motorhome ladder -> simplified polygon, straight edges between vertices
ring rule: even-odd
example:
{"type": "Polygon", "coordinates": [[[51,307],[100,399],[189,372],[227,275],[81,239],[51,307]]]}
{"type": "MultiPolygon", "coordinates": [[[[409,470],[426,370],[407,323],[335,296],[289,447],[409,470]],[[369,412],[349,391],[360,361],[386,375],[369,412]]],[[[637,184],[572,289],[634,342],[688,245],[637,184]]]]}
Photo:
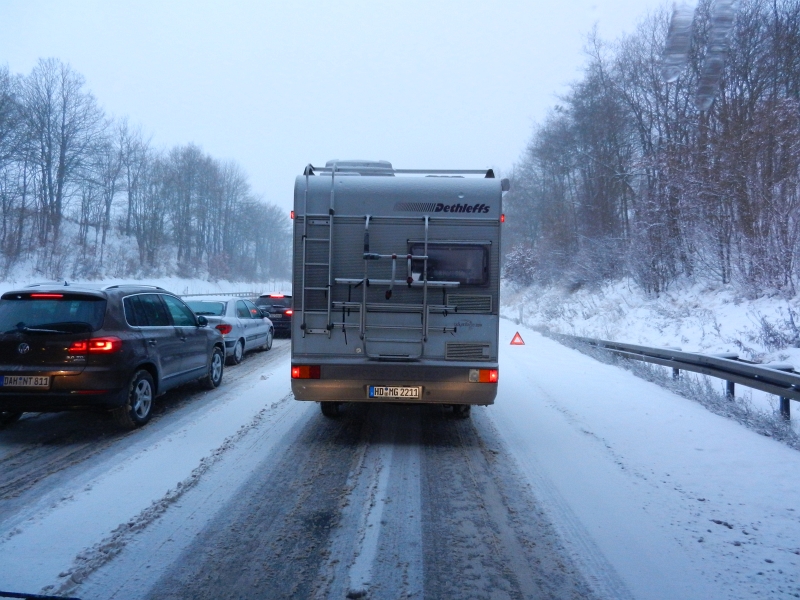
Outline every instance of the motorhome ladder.
{"type": "Polygon", "coordinates": [[[304,195],[304,205],[302,247],[302,270],[301,287],[302,291],[301,320],[300,328],[303,336],[307,334],[324,334],[330,337],[332,329],[331,303],[333,235],[335,208],[335,179],[336,165],[331,170],[331,183],[330,200],[328,214],[308,214],[309,176],[313,174],[313,167],[308,164],[304,173],[306,180],[304,195]],[[324,328],[308,328],[306,318],[309,311],[321,311],[324,307],[316,306],[309,306],[309,297],[308,292],[324,292],[325,302],[326,324],[324,328]],[[316,260],[308,260],[310,245],[326,248],[325,260],[320,259],[318,250],[312,253],[316,260]],[[320,278],[319,271],[326,270],[325,285],[306,285],[311,278],[310,269],[315,271],[314,283],[318,283],[320,278]],[[314,226],[315,230],[314,237],[309,237],[309,225],[314,226]],[[318,233],[320,227],[324,228],[325,234],[318,233]]]}

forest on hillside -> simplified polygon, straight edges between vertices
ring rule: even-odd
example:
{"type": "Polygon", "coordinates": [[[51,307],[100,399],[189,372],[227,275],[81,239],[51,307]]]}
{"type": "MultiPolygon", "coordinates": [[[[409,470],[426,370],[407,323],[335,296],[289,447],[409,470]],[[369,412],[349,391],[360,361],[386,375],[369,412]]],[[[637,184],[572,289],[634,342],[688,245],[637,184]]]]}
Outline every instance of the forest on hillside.
{"type": "Polygon", "coordinates": [[[28,75],[14,74],[0,65],[0,280],[18,272],[48,278],[93,279],[105,277],[174,276],[257,281],[289,277],[290,222],[285,212],[253,195],[246,173],[236,164],[209,156],[194,144],[165,149],[155,148],[139,126],[105,115],[80,74],[57,59],[41,59],[28,75]]]}
{"type": "Polygon", "coordinates": [[[648,292],[663,292],[680,279],[733,285],[750,296],[774,291],[794,295],[800,276],[800,0],[743,0],[729,3],[732,22],[723,40],[713,16],[724,0],[701,0],[694,11],[685,65],[671,77],[665,77],[664,51],[672,16],[666,8],[646,16],[634,33],[608,44],[592,34],[586,43],[588,57],[584,72],[534,132],[512,175],[512,187],[506,198],[506,276],[519,284],[563,285],[570,289],[629,277],[648,292]],[[723,48],[721,57],[710,54],[723,48]]]}

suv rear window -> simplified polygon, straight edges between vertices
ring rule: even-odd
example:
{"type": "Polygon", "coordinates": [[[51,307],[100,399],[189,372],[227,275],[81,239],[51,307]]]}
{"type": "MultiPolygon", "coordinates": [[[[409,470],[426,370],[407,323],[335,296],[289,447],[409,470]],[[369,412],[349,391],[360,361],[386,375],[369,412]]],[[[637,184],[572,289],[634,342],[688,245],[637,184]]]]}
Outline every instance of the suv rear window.
{"type": "Polygon", "coordinates": [[[99,330],[103,324],[107,301],[101,297],[71,293],[48,293],[32,292],[30,293],[6,293],[0,300],[0,332],[12,332],[18,330],[25,330],[35,334],[37,329],[45,333],[61,332],[66,333],[79,333],[99,330]]]}
{"type": "Polygon", "coordinates": [[[276,306],[290,308],[292,305],[292,296],[262,296],[257,299],[256,304],[259,306],[276,306]]]}
{"type": "Polygon", "coordinates": [[[196,315],[213,316],[221,316],[224,314],[225,306],[225,302],[211,301],[188,301],[187,305],[193,310],[196,315]]]}

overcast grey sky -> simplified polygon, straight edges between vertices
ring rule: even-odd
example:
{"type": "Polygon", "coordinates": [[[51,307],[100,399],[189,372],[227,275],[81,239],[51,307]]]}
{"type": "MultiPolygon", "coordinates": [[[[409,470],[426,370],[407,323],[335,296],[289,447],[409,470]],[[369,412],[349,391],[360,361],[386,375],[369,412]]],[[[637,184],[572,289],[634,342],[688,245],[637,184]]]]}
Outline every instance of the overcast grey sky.
{"type": "Polygon", "coordinates": [[[216,158],[236,160],[248,173],[254,192],[289,210],[294,178],[307,163],[320,164],[331,158],[389,159],[397,168],[494,168],[507,172],[521,154],[536,122],[540,122],[569,82],[578,78],[586,35],[596,23],[602,38],[613,39],[632,28],[647,12],[662,5],[662,0],[459,1],[317,2],[118,0],[0,0],[0,63],[6,63],[12,72],[27,74],[40,57],[54,57],[68,63],[86,78],[88,87],[109,115],[126,116],[145,130],[159,148],[194,142],[216,158]]]}

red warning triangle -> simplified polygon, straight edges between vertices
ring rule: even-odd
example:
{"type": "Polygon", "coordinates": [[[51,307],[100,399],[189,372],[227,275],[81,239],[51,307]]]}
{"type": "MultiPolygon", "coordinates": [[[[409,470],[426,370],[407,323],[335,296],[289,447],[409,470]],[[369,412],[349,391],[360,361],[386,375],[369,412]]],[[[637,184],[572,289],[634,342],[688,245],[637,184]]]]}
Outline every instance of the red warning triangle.
{"type": "Polygon", "coordinates": [[[525,344],[520,335],[519,332],[516,332],[510,343],[512,345],[525,345],[525,344]]]}

